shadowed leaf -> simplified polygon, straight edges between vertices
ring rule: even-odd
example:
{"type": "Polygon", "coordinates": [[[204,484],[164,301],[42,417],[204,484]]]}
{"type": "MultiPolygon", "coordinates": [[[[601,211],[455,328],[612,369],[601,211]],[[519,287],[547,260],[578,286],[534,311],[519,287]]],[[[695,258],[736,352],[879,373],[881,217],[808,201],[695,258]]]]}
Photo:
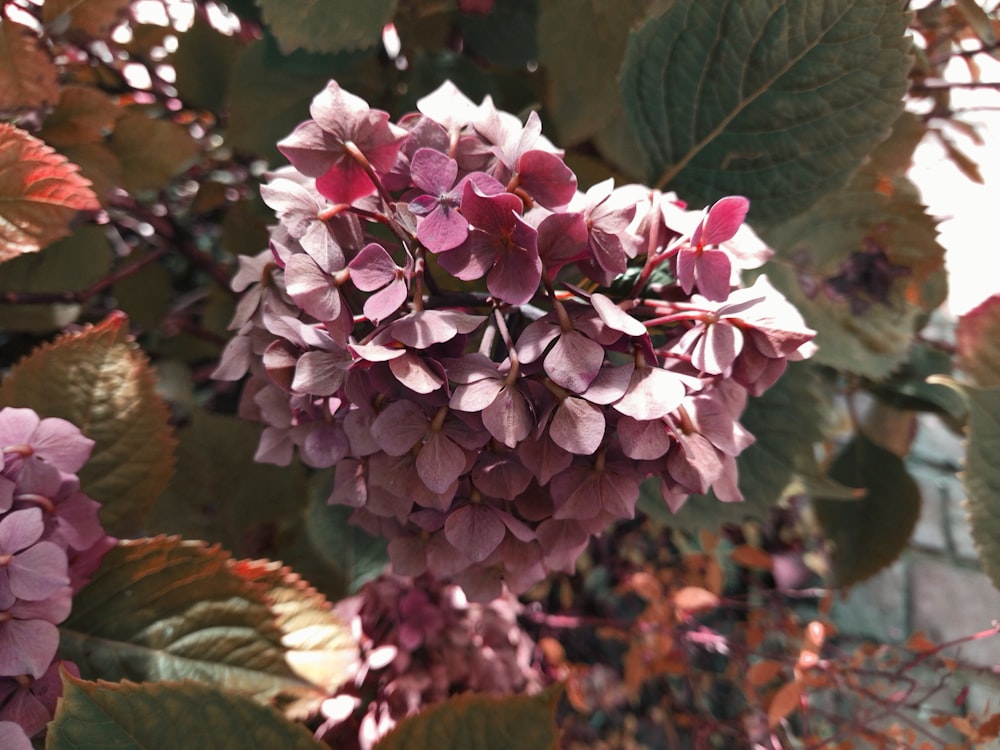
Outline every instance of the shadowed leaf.
{"type": "Polygon", "coordinates": [[[109,142],[110,149],[120,160],[122,171],[122,186],[131,192],[160,189],[173,177],[184,171],[197,157],[199,147],[184,128],[166,120],[156,120],[139,113],[126,113],[120,119],[109,142]]]}
{"type": "Polygon", "coordinates": [[[40,135],[43,140],[59,148],[81,144],[102,141],[113,129],[116,121],[122,111],[108,96],[94,87],[81,85],[70,85],[63,88],[57,105],[53,112],[46,117],[40,135]]]}
{"type": "Polygon", "coordinates": [[[402,721],[376,745],[376,750],[436,750],[443,747],[452,750],[510,750],[518,748],[537,750],[556,749],[558,735],[555,723],[555,706],[561,692],[561,686],[555,686],[536,696],[513,696],[502,698],[470,694],[454,697],[423,710],[417,714],[402,721]]]}
{"type": "Polygon", "coordinates": [[[131,0],[47,0],[43,6],[43,21],[51,28],[59,28],[65,30],[75,30],[97,39],[106,38],[116,24],[125,18],[125,11],[131,0]]]}
{"type": "Polygon", "coordinates": [[[844,183],[871,148],[885,137],[901,109],[909,66],[906,14],[899,3],[872,0],[677,0],[668,12],[646,24],[631,36],[619,79],[626,112],[647,157],[649,181],[674,190],[694,205],[707,205],[730,193],[749,196],[754,221],[772,221],[801,211],[844,183]]]}
{"type": "Polygon", "coordinates": [[[988,388],[1000,385],[1000,294],[995,294],[959,318],[956,334],[956,342],[959,367],[972,378],[977,387],[988,388]]]}
{"type": "Polygon", "coordinates": [[[72,422],[96,443],[92,457],[79,473],[83,490],[102,504],[100,519],[109,532],[119,536],[135,534],[173,472],[174,441],[165,404],[155,392],[155,377],[143,352],[129,338],[127,317],[117,312],[97,326],[89,326],[81,332],[65,334],[38,348],[17,363],[0,384],[0,404],[32,408],[44,417],[61,417],[72,422]]]}
{"type": "Polygon", "coordinates": [[[89,682],[63,672],[63,696],[59,702],[54,721],[49,727],[46,743],[48,750],[95,750],[114,747],[118,750],[169,750],[180,747],[201,747],[219,750],[244,750],[248,748],[282,748],[286,750],[318,750],[326,746],[313,739],[307,729],[284,719],[278,712],[241,696],[191,682],[177,682],[139,685],[131,682],[115,683],[103,681],[89,682]]]}
{"type": "Polygon", "coordinates": [[[866,497],[852,501],[813,498],[813,506],[817,519],[825,535],[834,545],[832,573],[836,585],[847,586],[865,580],[896,560],[906,547],[919,516],[921,495],[918,487],[899,456],[875,444],[859,432],[840,452],[830,468],[830,476],[846,485],[867,490],[866,497]]]}
{"type": "Polygon", "coordinates": [[[311,52],[333,53],[367,48],[379,43],[381,31],[384,25],[391,20],[397,0],[370,0],[362,3],[349,0],[301,0],[295,3],[288,3],[281,0],[258,0],[265,21],[277,39],[283,52],[287,54],[297,49],[304,49],[311,52]]]}
{"type": "Polygon", "coordinates": [[[35,109],[54,104],[59,97],[58,70],[50,55],[45,51],[38,36],[26,26],[4,18],[0,26],[0,111],[9,112],[25,109],[35,109]]]}
{"type": "Polygon", "coordinates": [[[70,222],[78,211],[99,209],[99,205],[89,182],[78,173],[78,168],[37,138],[11,125],[0,123],[0,263],[25,253],[35,252],[56,240],[70,234],[70,222]]]}

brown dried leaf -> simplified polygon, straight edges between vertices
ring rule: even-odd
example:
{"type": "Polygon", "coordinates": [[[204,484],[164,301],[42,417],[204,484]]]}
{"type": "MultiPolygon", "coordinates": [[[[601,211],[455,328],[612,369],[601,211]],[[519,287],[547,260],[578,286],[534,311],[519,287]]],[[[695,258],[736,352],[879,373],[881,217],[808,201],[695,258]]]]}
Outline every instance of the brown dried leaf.
{"type": "Polygon", "coordinates": [[[5,18],[0,25],[0,104],[0,110],[7,112],[23,109],[34,109],[54,104],[59,96],[58,73],[54,62],[42,46],[37,35],[28,27],[5,18]]]}
{"type": "Polygon", "coordinates": [[[78,173],[78,168],[37,138],[9,124],[0,124],[0,262],[31,252],[36,252],[50,243],[70,233],[70,222],[78,210],[98,210],[99,205],[89,182],[78,173]]]}
{"type": "Polygon", "coordinates": [[[791,681],[778,690],[771,701],[767,712],[769,726],[773,728],[799,707],[802,694],[802,685],[797,681],[791,681]]]}
{"type": "Polygon", "coordinates": [[[784,665],[780,662],[772,660],[762,660],[752,665],[748,670],[746,674],[746,684],[751,687],[760,687],[766,685],[781,675],[784,670],[784,665]]]}

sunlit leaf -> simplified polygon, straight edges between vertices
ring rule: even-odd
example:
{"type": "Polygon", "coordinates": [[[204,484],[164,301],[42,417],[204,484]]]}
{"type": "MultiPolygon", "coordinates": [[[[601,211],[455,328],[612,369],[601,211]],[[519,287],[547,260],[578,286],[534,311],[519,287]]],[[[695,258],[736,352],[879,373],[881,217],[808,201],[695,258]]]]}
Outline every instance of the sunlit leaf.
{"type": "Polygon", "coordinates": [[[150,118],[140,113],[126,113],[119,119],[109,143],[110,150],[120,159],[122,170],[122,186],[132,192],[163,188],[170,179],[184,171],[197,158],[198,146],[188,132],[182,127],[167,120],[150,118]]]}
{"type": "Polygon", "coordinates": [[[70,233],[70,222],[79,210],[96,210],[99,206],[89,182],[80,175],[76,167],[42,141],[11,125],[0,123],[0,263],[25,253],[35,252],[52,242],[70,233]]]}
{"type": "Polygon", "coordinates": [[[0,111],[8,113],[23,109],[36,109],[55,104],[59,96],[58,70],[49,53],[45,50],[39,37],[29,28],[5,17],[0,25],[0,111]]]}
{"type": "Polygon", "coordinates": [[[76,663],[85,677],[142,681],[190,679],[254,697],[258,701],[285,704],[317,698],[325,693],[294,671],[285,656],[284,633],[277,620],[265,587],[255,584],[254,577],[241,575],[228,553],[200,542],[183,542],[174,536],[122,541],[105,556],[101,566],[88,585],[74,599],[73,613],[61,626],[60,654],[76,663]]]}
{"type": "Polygon", "coordinates": [[[382,28],[392,17],[397,0],[369,0],[363,3],[350,0],[301,0],[295,3],[288,3],[281,0],[256,0],[262,10],[264,20],[278,40],[282,50],[286,54],[298,49],[304,49],[311,52],[326,52],[333,53],[368,48],[380,42],[382,28]]]}
{"type": "Polygon", "coordinates": [[[896,560],[906,547],[919,516],[921,497],[920,490],[899,456],[877,445],[860,432],[840,450],[830,469],[830,476],[846,485],[865,489],[868,493],[859,500],[826,500],[818,497],[813,499],[813,508],[824,534],[834,545],[832,573],[837,585],[848,586],[869,578],[896,560]]]}
{"type": "Polygon", "coordinates": [[[116,312],[99,325],[90,326],[77,333],[68,333],[38,348],[17,363],[0,384],[0,404],[32,408],[44,416],[61,417],[72,422],[96,443],[91,458],[79,473],[83,489],[102,504],[101,521],[110,532],[117,535],[135,534],[172,474],[174,441],[165,404],[155,391],[155,377],[143,352],[129,339],[127,317],[116,312]]]}
{"type": "Polygon", "coordinates": [[[170,750],[180,747],[199,747],[220,750],[244,750],[248,748],[281,748],[285,750],[320,750],[326,746],[313,739],[306,727],[287,721],[276,711],[239,695],[191,682],[144,684],[82,681],[63,671],[63,696],[58,705],[54,721],[49,726],[46,746],[48,750],[94,750],[113,747],[119,750],[170,750]]]}
{"type": "Polygon", "coordinates": [[[981,389],[1000,385],[1000,293],[988,298],[973,309],[960,316],[956,332],[956,342],[958,358],[958,365],[981,389]]]}
{"type": "Polygon", "coordinates": [[[768,222],[797,213],[844,184],[871,148],[885,137],[901,109],[909,68],[906,14],[900,3],[868,0],[677,0],[668,12],[646,24],[631,36],[621,72],[621,89],[627,115],[646,154],[650,183],[675,190],[693,205],[706,205],[729,193],[748,196],[753,204],[751,220],[768,222]]]}
{"type": "Polygon", "coordinates": [[[689,613],[699,612],[716,608],[720,603],[719,597],[706,589],[694,586],[686,586],[679,589],[672,594],[671,598],[675,606],[679,609],[689,613]]]}
{"type": "Polygon", "coordinates": [[[995,386],[987,388],[962,388],[970,403],[968,433],[965,462],[961,476],[963,485],[966,491],[969,515],[972,526],[972,533],[983,567],[995,585],[1000,589],[1000,468],[997,461],[997,456],[1000,449],[1000,387],[995,386]]]}
{"type": "Polygon", "coordinates": [[[451,750],[556,750],[558,734],[555,723],[555,706],[561,692],[561,686],[556,686],[535,697],[519,695],[501,698],[489,696],[468,694],[455,697],[424,709],[416,715],[402,721],[376,745],[376,750],[437,750],[442,747],[451,750]]]}
{"type": "Polygon", "coordinates": [[[69,30],[78,31],[88,36],[98,39],[106,38],[117,24],[124,19],[126,10],[130,4],[130,0],[46,0],[42,8],[43,20],[50,30],[61,33],[69,30]]]}

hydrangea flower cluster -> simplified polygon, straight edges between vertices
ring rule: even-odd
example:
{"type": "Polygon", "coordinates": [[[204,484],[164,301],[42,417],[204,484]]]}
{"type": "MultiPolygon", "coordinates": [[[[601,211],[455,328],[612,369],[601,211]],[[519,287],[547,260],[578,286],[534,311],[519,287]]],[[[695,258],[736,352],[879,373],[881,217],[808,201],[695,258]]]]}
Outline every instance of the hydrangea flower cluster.
{"type": "Polygon", "coordinates": [[[370,750],[399,720],[449,696],[467,691],[492,694],[536,693],[544,686],[545,678],[536,661],[536,645],[518,625],[517,618],[523,606],[509,591],[489,603],[469,603],[460,587],[442,583],[428,576],[411,579],[389,574],[368,583],[357,594],[337,604],[337,611],[351,626],[356,641],[362,646],[363,661],[355,679],[323,703],[321,710],[325,720],[315,733],[317,738],[338,749],[370,750]]]}
{"type": "Polygon", "coordinates": [[[240,413],[265,423],[256,459],[286,465],[295,452],[310,467],[337,467],[331,501],[354,507],[353,521],[387,538],[395,572],[413,577],[428,570],[458,582],[473,600],[490,600],[506,585],[517,594],[554,571],[570,571],[589,538],[615,520],[633,517],[641,481],[657,478],[665,501],[675,511],[690,494],[711,491],[723,502],[741,501],[735,459],[754,439],[738,422],[748,395],[759,395],[779,378],[788,361],[810,355],[814,333],[764,276],[741,289],[741,270],[759,267],[772,253],[743,222],[750,204],[743,196],[725,197],[704,211],[690,211],[675,195],[636,185],[615,188],[609,179],[582,193],[561,154],[542,134],[537,113],[522,121],[485,100],[477,106],[447,82],[397,123],[332,82],[311,102],[311,117],[278,145],[291,164],[270,174],[261,194],[277,216],[268,251],[242,259],[232,287],[242,294],[216,378],[237,381],[250,371],[240,413]]]}
{"type": "Polygon", "coordinates": [[[106,535],[98,519],[99,504],[81,491],[77,473],[90,456],[94,443],[68,421],[56,418],[40,418],[31,408],[6,408],[0,410],[0,726],[0,736],[5,737],[4,747],[31,746],[26,739],[40,733],[52,718],[61,687],[56,656],[59,638],[57,625],[69,615],[72,596],[86,581],[114,540],[106,535]]]}

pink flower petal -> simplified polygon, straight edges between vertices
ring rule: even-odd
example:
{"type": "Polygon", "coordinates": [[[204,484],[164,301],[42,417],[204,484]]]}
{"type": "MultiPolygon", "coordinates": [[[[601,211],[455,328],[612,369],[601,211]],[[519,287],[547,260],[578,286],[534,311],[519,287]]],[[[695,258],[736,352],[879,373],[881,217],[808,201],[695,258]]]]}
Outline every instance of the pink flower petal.
{"type": "Polygon", "coordinates": [[[477,503],[471,503],[449,514],[445,526],[445,535],[448,541],[474,562],[480,562],[485,559],[498,547],[506,532],[506,527],[493,508],[477,503]]]}
{"type": "Polygon", "coordinates": [[[601,445],[605,431],[605,420],[603,412],[597,407],[580,398],[569,397],[564,399],[556,411],[550,424],[549,433],[555,443],[569,452],[579,455],[591,455],[601,445]]]}

